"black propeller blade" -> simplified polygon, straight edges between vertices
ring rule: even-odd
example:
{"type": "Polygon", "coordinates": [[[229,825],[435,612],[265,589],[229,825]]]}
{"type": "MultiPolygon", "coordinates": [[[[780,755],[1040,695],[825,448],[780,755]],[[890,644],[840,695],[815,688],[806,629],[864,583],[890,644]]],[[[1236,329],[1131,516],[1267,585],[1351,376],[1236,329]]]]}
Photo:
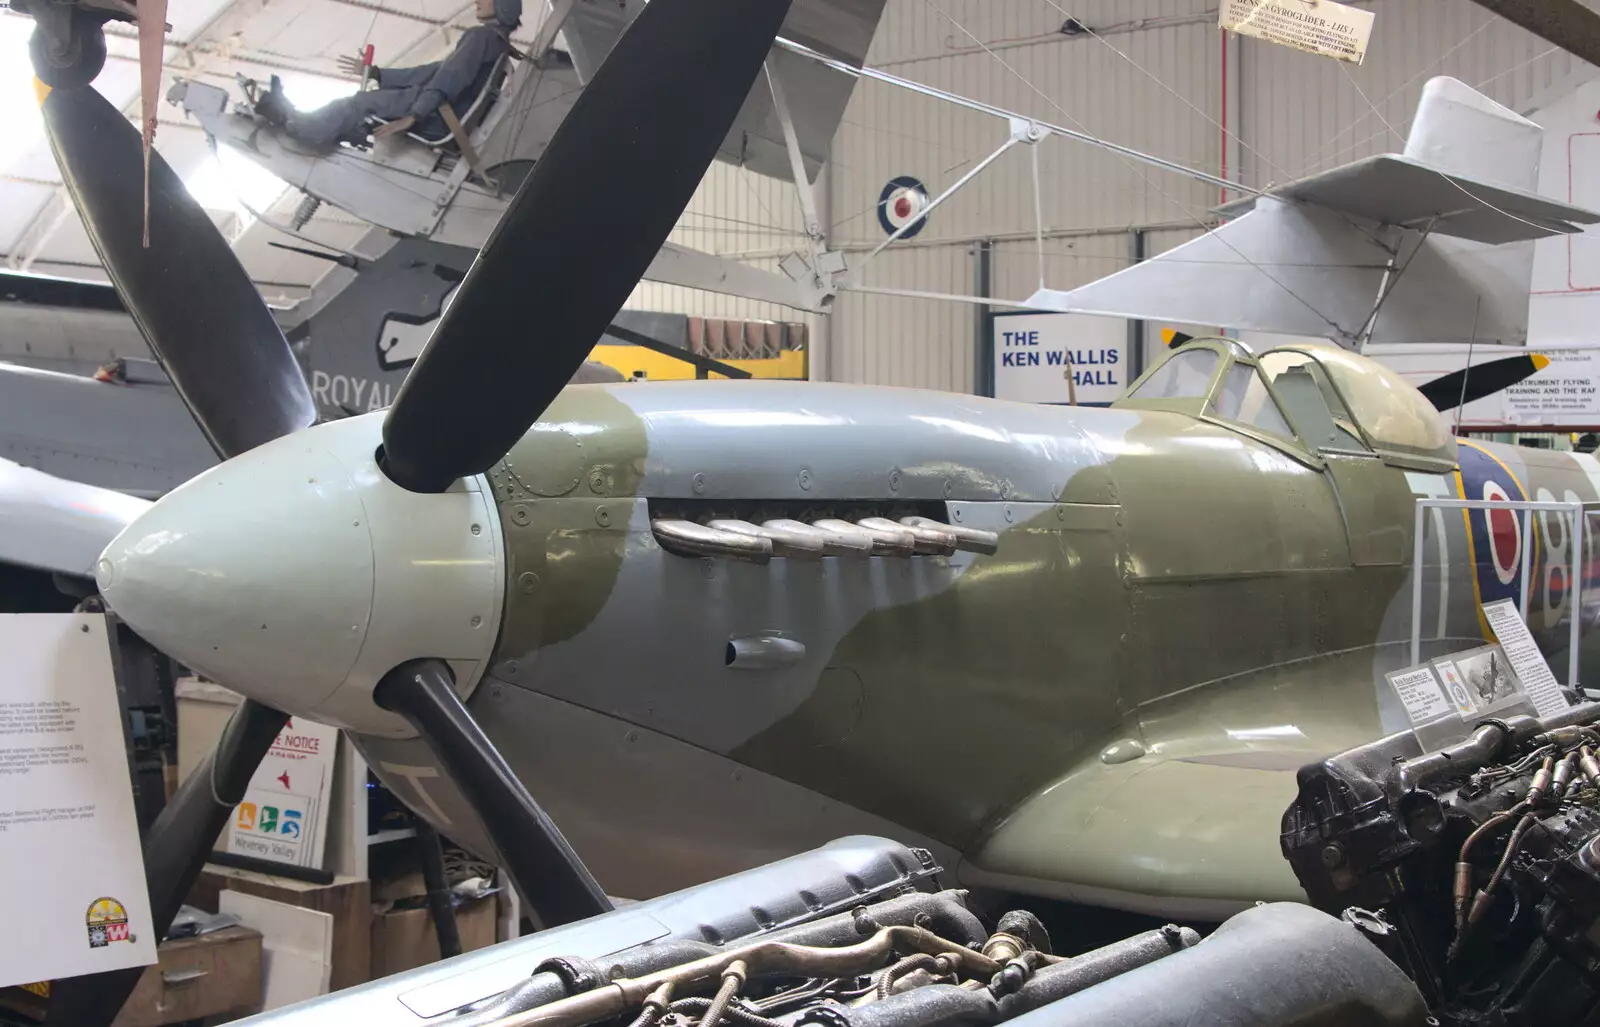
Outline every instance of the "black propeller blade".
{"type": "Polygon", "coordinates": [[[1442,376],[1419,386],[1419,390],[1439,411],[1446,411],[1486,397],[1518,383],[1548,366],[1550,359],[1540,354],[1528,354],[1504,358],[1465,368],[1442,376]]]}
{"type": "Polygon", "coordinates": [[[598,915],[613,909],[609,899],[554,824],[534,800],[464,706],[454,688],[454,677],[445,661],[427,658],[400,665],[381,678],[372,696],[379,705],[404,717],[421,735],[472,804],[511,875],[544,927],[553,927],[598,915]]]}
{"type": "Polygon", "coordinates": [[[1181,331],[1169,328],[1163,328],[1161,332],[1163,340],[1168,347],[1172,349],[1178,348],[1193,340],[1193,336],[1181,331]]]}
{"type": "MultiPolygon", "coordinates": [[[[44,124],[62,176],[118,294],[212,446],[225,459],[315,422],[315,408],[306,382],[279,327],[227,243],[160,154],[150,154],[150,246],[144,247],[143,146],[139,131],[93,88],[82,87],[46,91],[42,103],[44,124]]],[[[246,700],[210,758],[192,773],[153,825],[144,843],[154,933],[163,938],[224,825],[287,715],[246,700]]],[[[137,971],[93,975],[53,986],[49,1022],[77,1026],[111,1022],[140,977],[137,971]]]]}
{"type": "Polygon", "coordinates": [[[85,87],[49,91],[42,103],[45,127],[58,165],[90,237],[121,298],[209,441],[224,459],[315,422],[315,406],[305,379],[278,325],[225,240],[171,168],[154,152],[150,159],[150,246],[143,246],[143,151],[140,131],[94,89],[85,87]]]}
{"type": "Polygon", "coordinates": [[[653,0],[635,19],[581,95],[482,251],[398,395],[384,425],[384,466],[392,481],[412,491],[440,491],[462,476],[483,472],[507,452],[567,384],[647,269],[684,210],[747,96],[791,4],[786,0],[653,0]],[[541,341],[525,344],[525,324],[537,320],[541,341]]]}

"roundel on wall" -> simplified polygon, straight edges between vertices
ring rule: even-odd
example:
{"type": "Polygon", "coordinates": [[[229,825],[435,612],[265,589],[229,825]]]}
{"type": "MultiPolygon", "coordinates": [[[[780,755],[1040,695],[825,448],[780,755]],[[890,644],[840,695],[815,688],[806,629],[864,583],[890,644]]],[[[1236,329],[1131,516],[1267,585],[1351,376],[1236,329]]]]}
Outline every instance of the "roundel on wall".
{"type": "Polygon", "coordinates": [[[881,191],[877,209],[880,225],[885,233],[892,235],[906,225],[910,225],[899,238],[906,239],[916,236],[926,224],[926,214],[931,202],[927,189],[918,179],[908,176],[899,176],[889,181],[881,191]]]}

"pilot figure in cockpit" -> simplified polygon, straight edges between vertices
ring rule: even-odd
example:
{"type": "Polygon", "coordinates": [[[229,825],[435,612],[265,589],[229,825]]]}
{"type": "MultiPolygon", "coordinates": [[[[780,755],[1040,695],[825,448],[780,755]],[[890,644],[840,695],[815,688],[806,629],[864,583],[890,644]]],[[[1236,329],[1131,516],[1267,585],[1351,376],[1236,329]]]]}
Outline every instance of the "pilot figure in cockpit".
{"type": "MultiPolygon", "coordinates": [[[[284,97],[279,80],[274,75],[271,89],[256,100],[256,112],[267,121],[281,127],[289,137],[313,149],[328,149],[343,141],[357,142],[365,139],[367,119],[378,118],[387,122],[372,132],[374,139],[405,131],[438,118],[438,106],[447,102],[458,111],[484,88],[497,60],[511,49],[510,36],[521,20],[522,0],[475,0],[479,24],[463,34],[452,53],[442,61],[412,68],[370,68],[370,73],[379,87],[339,98],[311,111],[297,111],[284,97]]],[[[361,58],[340,57],[341,69],[356,74],[362,70],[361,58]]]]}

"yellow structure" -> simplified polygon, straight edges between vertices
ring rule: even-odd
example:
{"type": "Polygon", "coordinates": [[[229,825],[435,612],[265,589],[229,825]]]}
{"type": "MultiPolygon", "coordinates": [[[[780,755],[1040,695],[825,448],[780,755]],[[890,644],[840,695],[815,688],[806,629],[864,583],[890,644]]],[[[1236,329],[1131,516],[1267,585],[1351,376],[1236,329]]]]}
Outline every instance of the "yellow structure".
{"type": "MultiPolygon", "coordinates": [[[[593,349],[589,358],[603,363],[630,377],[637,371],[643,371],[649,380],[676,380],[697,378],[697,370],[692,364],[639,346],[627,345],[600,345],[593,349]]],[[[808,378],[808,350],[783,350],[776,359],[734,359],[723,362],[750,372],[754,378],[804,380],[808,378]]],[[[712,372],[710,376],[716,378],[723,377],[712,372]]]]}

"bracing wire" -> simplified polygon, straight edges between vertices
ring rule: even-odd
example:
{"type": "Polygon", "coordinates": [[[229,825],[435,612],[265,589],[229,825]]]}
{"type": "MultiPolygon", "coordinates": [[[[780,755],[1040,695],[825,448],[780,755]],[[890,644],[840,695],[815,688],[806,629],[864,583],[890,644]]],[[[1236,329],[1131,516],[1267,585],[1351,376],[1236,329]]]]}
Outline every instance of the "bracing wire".
{"type": "MultiPolygon", "coordinates": [[[[1076,130],[1089,134],[1087,128],[1069,112],[987,45],[960,22],[944,11],[935,0],[924,0],[925,4],[986,52],[998,64],[1068,121],[1076,130]]],[[[1337,336],[1344,337],[1349,333],[1296,291],[1246,255],[1222,235],[1213,236],[1247,264],[1330,327],[1337,336]]],[[[1204,219],[1197,215],[1192,206],[1173,196],[1154,181],[1129,158],[1121,154],[1116,154],[1119,160],[1151,189],[1181,210],[1198,225],[1204,226],[1204,219]]]]}

